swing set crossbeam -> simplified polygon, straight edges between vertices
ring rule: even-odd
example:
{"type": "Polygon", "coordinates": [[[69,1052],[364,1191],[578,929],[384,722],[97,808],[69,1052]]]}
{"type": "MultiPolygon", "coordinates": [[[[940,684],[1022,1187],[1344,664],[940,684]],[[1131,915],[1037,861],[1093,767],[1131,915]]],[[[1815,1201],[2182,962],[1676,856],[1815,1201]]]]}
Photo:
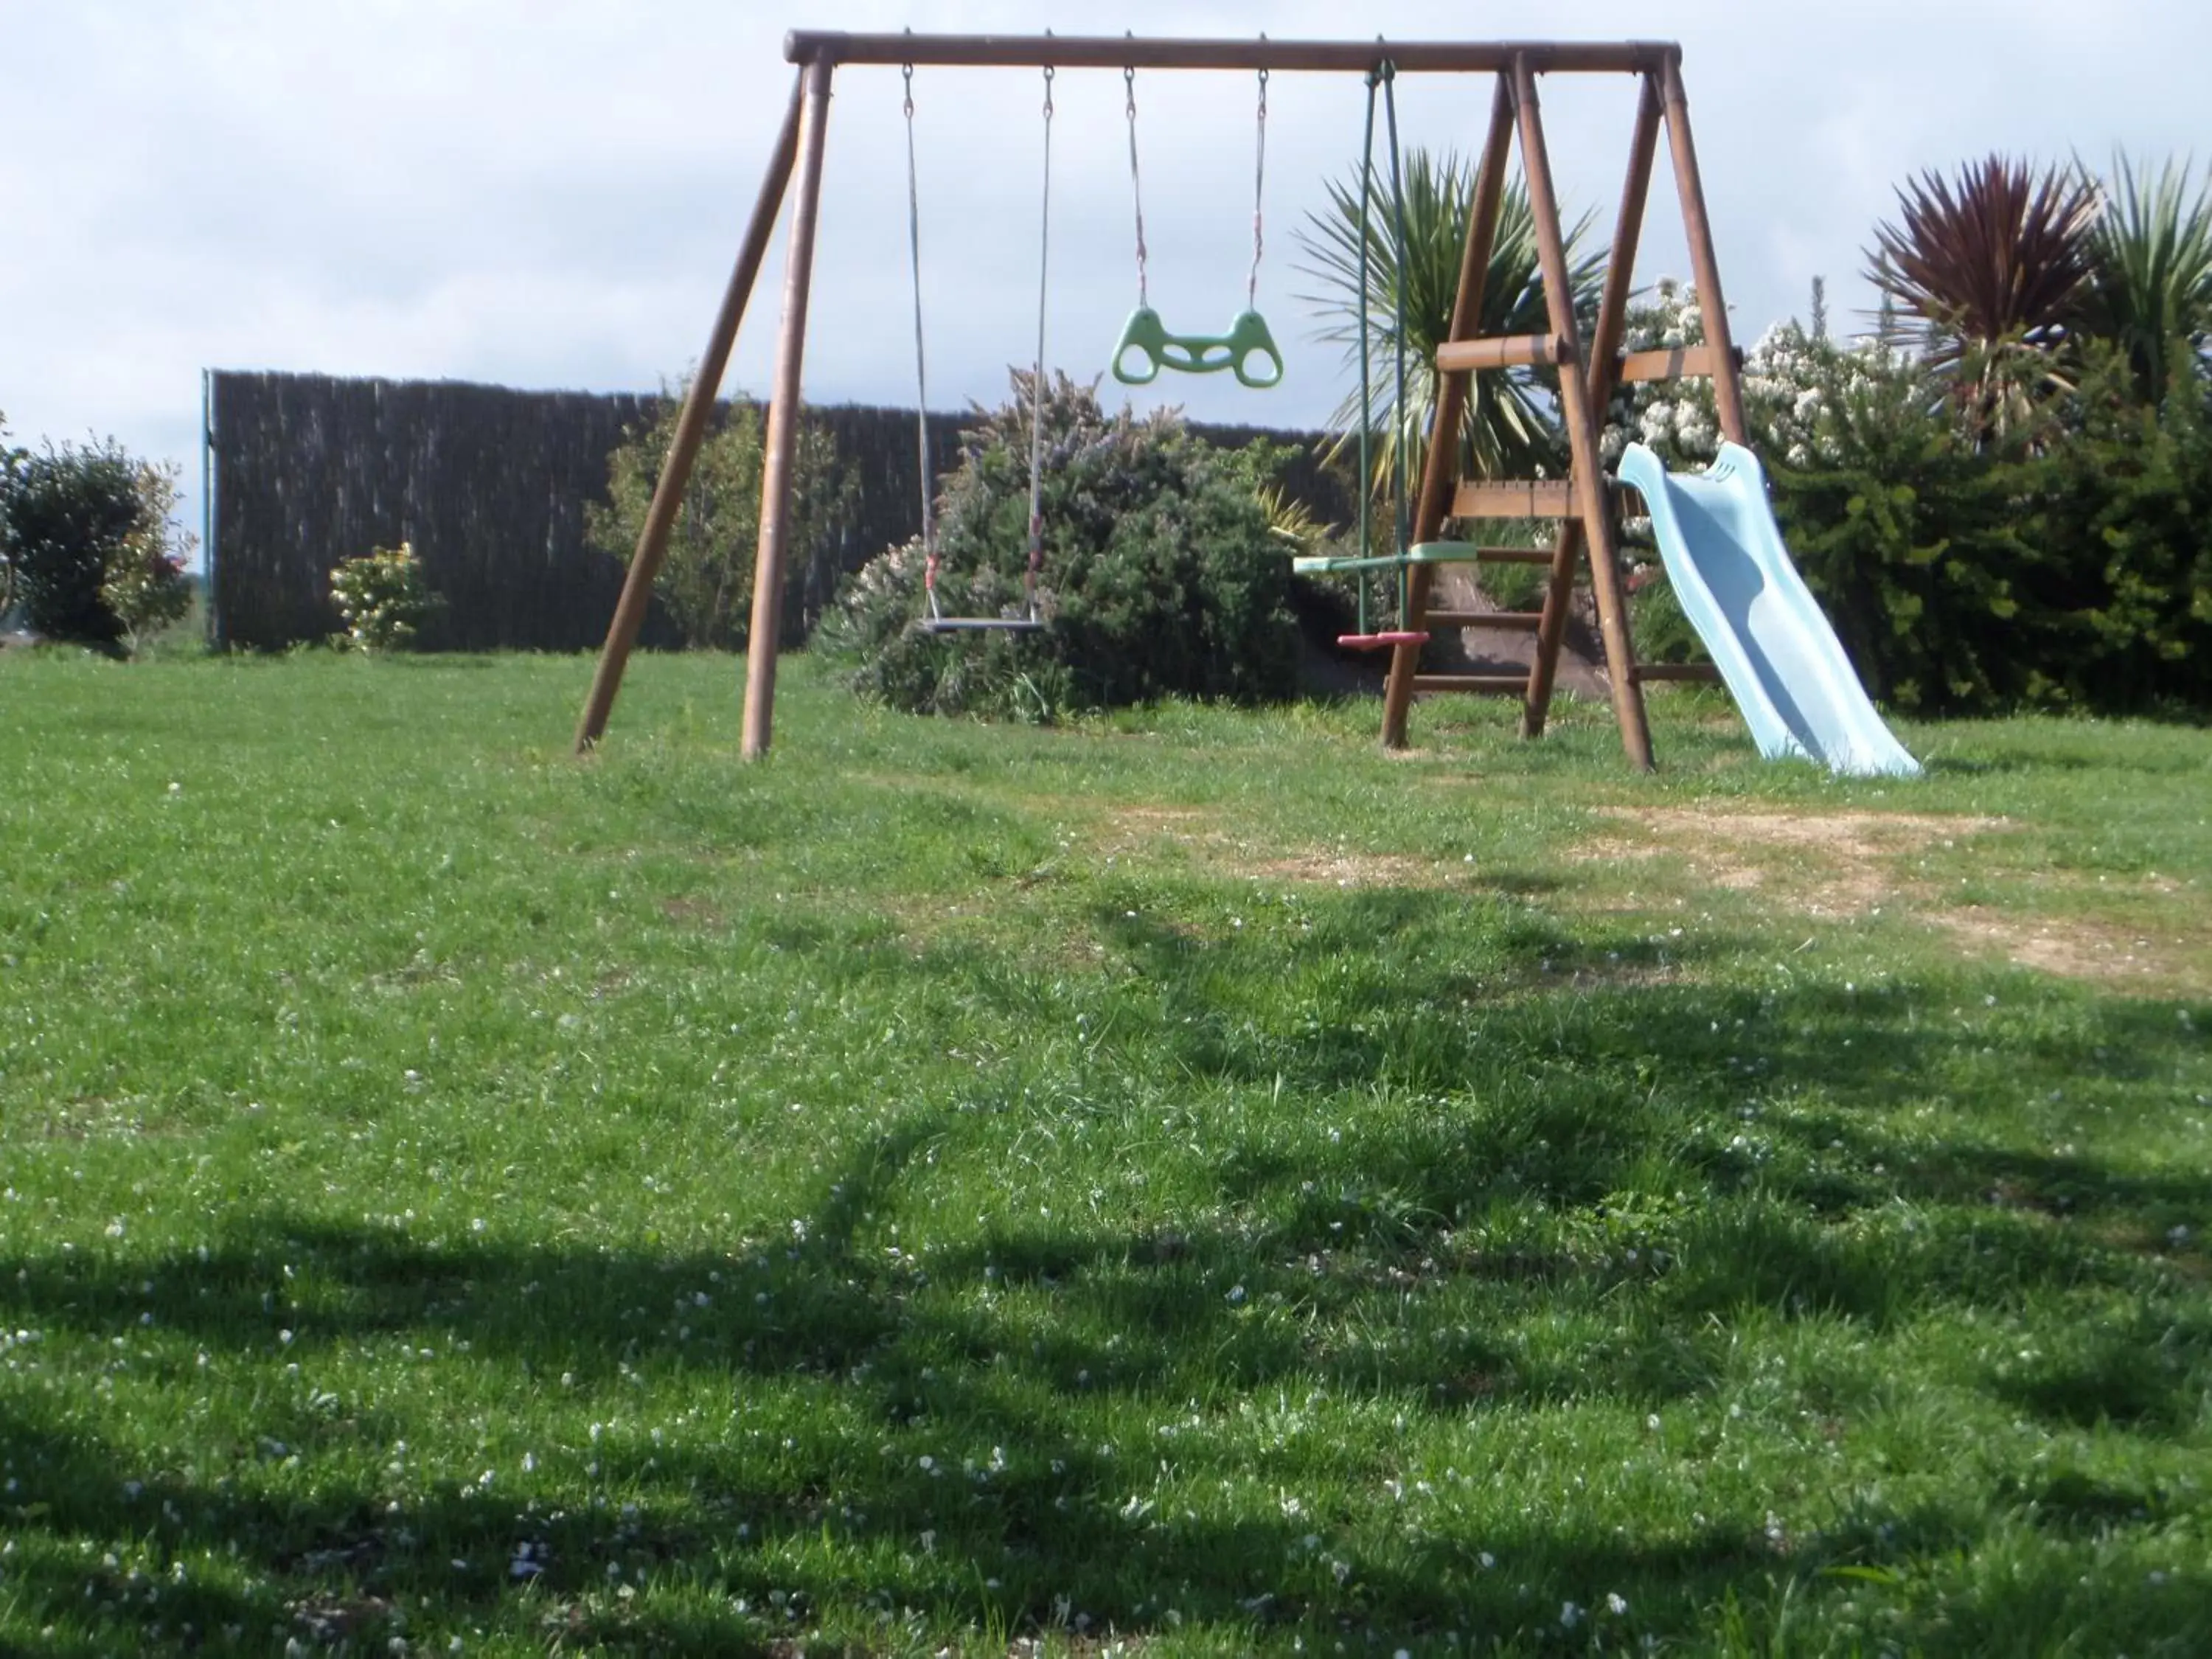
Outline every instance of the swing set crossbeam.
{"type": "Polygon", "coordinates": [[[1629,74],[1656,72],[1680,48],[1672,42],[1445,41],[1354,41],[1231,39],[1145,39],[1120,36],[921,34],[799,30],[786,34],[785,58],[793,64],[992,68],[1027,67],[1269,71],[1365,72],[1386,58],[1401,73],[1499,73],[1524,60],[1536,74],[1571,72],[1629,74]]]}

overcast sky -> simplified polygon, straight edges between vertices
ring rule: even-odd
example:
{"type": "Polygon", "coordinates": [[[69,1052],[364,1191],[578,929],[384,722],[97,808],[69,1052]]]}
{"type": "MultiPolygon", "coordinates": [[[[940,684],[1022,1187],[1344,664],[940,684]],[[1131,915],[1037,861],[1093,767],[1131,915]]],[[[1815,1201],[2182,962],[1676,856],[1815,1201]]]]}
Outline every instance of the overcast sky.
{"type": "MultiPolygon", "coordinates": [[[[1997,149],[2040,157],[2186,155],[2202,135],[2212,31],[2203,0],[1946,0],[1473,6],[1407,0],[1258,5],[1135,0],[1006,3],[641,0],[0,0],[0,406],[18,442],[112,434],[136,451],[182,462],[197,528],[201,370],[208,367],[477,380],[526,387],[649,388],[698,356],[791,85],[781,45],[787,27],[961,31],[1679,40],[1727,296],[1743,340],[1804,307],[1811,278],[1825,274],[1839,325],[1868,304],[1860,252],[1905,177],[1997,149]]],[[[1032,71],[935,71],[916,76],[932,404],[995,398],[1034,344],[1041,91],[1032,71]]],[[[811,400],[912,403],[914,390],[897,71],[842,71],[832,107],[805,386],[811,400]]],[[[1242,307],[1249,252],[1254,87],[1247,76],[1144,74],[1137,85],[1152,301],[1177,331],[1219,330],[1242,307]]],[[[1279,390],[1164,375],[1152,392],[1206,417],[1291,426],[1319,422],[1343,390],[1338,350],[1316,343],[1294,234],[1328,179],[1356,163],[1363,93],[1357,76],[1277,76],[1269,91],[1266,258],[1259,292],[1289,362],[1279,390]]],[[[1136,292],[1120,76],[1069,71],[1057,83],[1048,359],[1079,375],[1099,372],[1136,292]]],[[[1567,207],[1613,213],[1634,106],[1626,81],[1552,77],[1543,87],[1555,174],[1567,207]]],[[[1466,149],[1480,135],[1490,88],[1475,79],[1423,76],[1402,87],[1407,143],[1466,149]]],[[[781,232],[738,347],[731,388],[765,388],[780,295],[781,232]]],[[[1686,263],[1662,158],[1638,276],[1682,273],[1686,263]]]]}

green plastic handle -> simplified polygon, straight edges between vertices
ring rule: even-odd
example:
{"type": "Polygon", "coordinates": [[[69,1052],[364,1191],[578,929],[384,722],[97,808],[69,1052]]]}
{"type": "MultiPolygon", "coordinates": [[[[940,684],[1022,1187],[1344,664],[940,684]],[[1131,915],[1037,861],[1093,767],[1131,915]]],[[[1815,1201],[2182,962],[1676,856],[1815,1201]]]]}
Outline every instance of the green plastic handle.
{"type": "Polygon", "coordinates": [[[1130,314],[1112,356],[1112,372],[1117,381],[1133,386],[1151,384],[1164,367],[1182,373],[1201,374],[1231,370],[1244,386],[1262,389],[1279,385],[1284,371],[1283,360],[1264,319],[1256,310],[1246,310],[1235,318],[1228,334],[1212,337],[1170,335],[1156,310],[1142,306],[1130,314]],[[1140,358],[1135,368],[1129,368],[1124,361],[1133,349],[1140,358]],[[1257,370],[1250,366],[1253,359],[1260,360],[1257,370]]]}

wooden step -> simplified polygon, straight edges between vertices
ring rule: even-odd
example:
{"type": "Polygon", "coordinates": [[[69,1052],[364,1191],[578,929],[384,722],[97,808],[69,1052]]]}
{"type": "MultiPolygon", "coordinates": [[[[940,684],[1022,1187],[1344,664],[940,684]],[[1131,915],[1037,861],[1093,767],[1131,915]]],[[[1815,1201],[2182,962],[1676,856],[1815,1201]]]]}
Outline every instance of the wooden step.
{"type": "Polygon", "coordinates": [[[1412,686],[1415,693],[1522,694],[1528,688],[1528,676],[1525,673],[1510,674],[1442,674],[1414,675],[1412,686]]]}
{"type": "Polygon", "coordinates": [[[1427,625],[1447,628],[1480,628],[1532,631],[1540,628],[1542,619],[1542,611],[1474,611],[1431,609],[1423,612],[1423,621],[1427,625]]]}
{"type": "MultiPolygon", "coordinates": [[[[1667,380],[1696,377],[1710,378],[1713,372],[1713,356],[1708,346],[1696,346],[1629,352],[1621,356],[1617,379],[1621,383],[1667,380]]],[[[1740,369],[1744,357],[1740,348],[1734,354],[1740,369]]]]}
{"type": "Polygon", "coordinates": [[[1572,362],[1575,355],[1565,337],[1548,335],[1485,337],[1440,344],[1436,352],[1436,367],[1443,372],[1459,372],[1572,362]]]}
{"type": "Polygon", "coordinates": [[[1710,663],[1668,664],[1651,663],[1637,665],[1632,672],[1632,677],[1636,682],[1644,684],[1669,682],[1698,683],[1717,683],[1721,678],[1718,667],[1710,663]]]}
{"type": "Polygon", "coordinates": [[[1450,516],[1461,520],[1540,518],[1562,520],[1572,514],[1571,490],[1565,480],[1491,481],[1461,483],[1455,492],[1450,516]]]}

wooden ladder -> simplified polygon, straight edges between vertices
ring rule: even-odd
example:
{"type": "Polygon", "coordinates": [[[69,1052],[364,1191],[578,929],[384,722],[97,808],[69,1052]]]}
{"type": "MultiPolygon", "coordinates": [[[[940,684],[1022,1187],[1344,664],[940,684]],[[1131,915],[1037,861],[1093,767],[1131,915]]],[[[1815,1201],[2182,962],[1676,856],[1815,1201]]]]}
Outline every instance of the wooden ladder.
{"type": "Polygon", "coordinates": [[[1383,744],[1407,748],[1409,710],[1415,695],[1450,692],[1521,696],[1523,738],[1540,736],[1547,717],[1578,566],[1585,563],[1595,604],[1613,708],[1630,763],[1648,770],[1654,758],[1641,686],[1651,681],[1717,678],[1711,665],[1638,665],[1633,654],[1618,551],[1616,490],[1604,475],[1598,446],[1602,412],[1620,383],[1705,375],[1713,379],[1722,432],[1744,442],[1737,356],[1730,342],[1674,54],[1642,75],[1631,159],[1595,329],[1586,344],[1574,313],[1565,238],[1547,155],[1534,69],[1524,53],[1498,74],[1447,340],[1437,351],[1439,391],[1413,521],[1403,630],[1419,637],[1437,628],[1508,629],[1534,634],[1534,663],[1521,674],[1422,672],[1420,641],[1394,646],[1385,697],[1383,744]],[[1458,435],[1474,374],[1540,365],[1556,368],[1570,465],[1566,479],[1496,480],[1457,477],[1458,435]],[[1620,349],[1659,128],[1667,126],[1708,343],[1699,347],[1625,354],[1620,349]],[[1486,283],[1516,133],[1521,148],[1550,328],[1542,335],[1483,337],[1480,332],[1486,283]],[[1507,562],[1543,563],[1549,572],[1540,609],[1529,611],[1468,611],[1431,607],[1437,566],[1507,562]],[[1558,521],[1551,550],[1439,542],[1444,523],[1534,518],[1558,521]]]}

